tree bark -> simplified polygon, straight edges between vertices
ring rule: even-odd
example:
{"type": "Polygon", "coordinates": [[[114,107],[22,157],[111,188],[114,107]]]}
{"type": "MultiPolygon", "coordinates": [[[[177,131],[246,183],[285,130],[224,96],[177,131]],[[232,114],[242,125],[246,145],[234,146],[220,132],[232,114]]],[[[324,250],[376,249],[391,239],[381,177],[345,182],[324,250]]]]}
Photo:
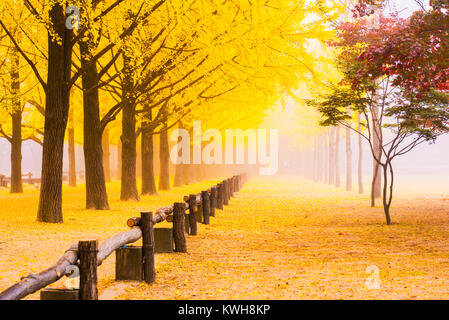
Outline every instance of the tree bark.
{"type": "MultiPolygon", "coordinates": [[[[373,148],[379,160],[381,159],[382,152],[381,148],[382,142],[382,131],[381,125],[379,121],[379,114],[378,106],[373,106],[373,148]]],[[[372,191],[371,196],[372,194],[372,204],[374,207],[375,199],[382,195],[382,180],[381,169],[379,163],[373,158],[373,172],[372,191]]]]}
{"type": "Polygon", "coordinates": [[[84,150],[86,189],[86,209],[109,210],[108,198],[107,194],[105,177],[103,163],[102,136],[103,132],[101,127],[100,112],[99,95],[98,88],[99,80],[96,63],[91,63],[90,59],[90,47],[88,42],[80,41],[81,62],[81,66],[86,69],[82,76],[83,96],[84,124],[84,142],[83,146],[84,150]]]}
{"type": "Polygon", "coordinates": [[[20,75],[19,54],[17,49],[12,49],[11,60],[12,65],[11,72],[11,84],[12,106],[11,114],[12,122],[11,152],[11,186],[10,193],[23,193],[22,170],[22,109],[20,97],[20,75]]]}
{"type": "Polygon", "coordinates": [[[346,190],[351,192],[352,188],[352,152],[350,128],[346,128],[345,136],[346,142],[346,190]]]}
{"type": "Polygon", "coordinates": [[[130,64],[130,58],[123,54],[124,67],[123,70],[124,75],[122,85],[123,106],[122,115],[122,136],[121,134],[122,150],[121,201],[126,201],[130,200],[137,201],[141,200],[137,189],[136,168],[137,159],[136,146],[137,140],[136,136],[135,99],[132,92],[133,86],[133,73],[130,64]]]}
{"type": "Polygon", "coordinates": [[[187,185],[191,183],[192,177],[192,165],[190,164],[183,164],[182,171],[182,183],[183,185],[187,185]]]}
{"type": "Polygon", "coordinates": [[[327,183],[329,182],[329,150],[327,138],[329,136],[325,133],[324,135],[323,133],[323,149],[324,159],[323,163],[324,169],[324,182],[327,183]]]}
{"type": "Polygon", "coordinates": [[[340,187],[341,183],[340,174],[339,152],[340,138],[340,128],[338,125],[335,130],[335,151],[334,155],[335,175],[335,183],[336,187],[340,187]]]}
{"type": "Polygon", "coordinates": [[[117,146],[117,165],[116,169],[117,179],[121,180],[121,176],[122,158],[122,145],[121,141],[118,141],[117,146]]]}
{"type": "Polygon", "coordinates": [[[105,179],[106,182],[111,182],[110,158],[110,150],[109,133],[109,129],[105,128],[102,135],[102,141],[103,159],[103,163],[105,179]]]}
{"type": "Polygon", "coordinates": [[[136,134],[136,177],[142,177],[142,161],[141,138],[139,142],[139,137],[141,133],[140,132],[137,136],[136,134]]]}
{"type": "MultiPolygon", "coordinates": [[[[189,164],[185,164],[183,170],[183,184],[188,185],[196,182],[196,177],[193,161],[193,145],[194,144],[190,143],[190,162],[189,164]]],[[[193,129],[189,129],[189,136],[192,137],[193,135],[193,129]]]]}
{"type": "Polygon", "coordinates": [[[169,163],[170,159],[169,150],[168,133],[166,124],[164,124],[163,130],[160,134],[160,150],[159,154],[160,158],[160,169],[159,186],[159,190],[170,190],[169,171],[169,163]]]}
{"type": "Polygon", "coordinates": [[[335,157],[334,147],[335,141],[335,134],[334,136],[335,128],[331,127],[329,131],[329,178],[328,183],[330,184],[334,184],[335,180],[335,163],[334,165],[335,157]]]}
{"type": "Polygon", "coordinates": [[[178,164],[175,166],[175,170],[174,185],[172,186],[176,187],[178,187],[182,186],[183,175],[184,165],[184,164],[180,163],[182,164],[178,164]]]}
{"type": "Polygon", "coordinates": [[[148,110],[146,116],[149,120],[144,120],[142,124],[141,136],[142,168],[142,195],[156,195],[157,191],[155,182],[154,167],[154,150],[153,135],[153,131],[152,127],[150,127],[148,122],[152,120],[151,110],[148,110]]]}
{"type": "Polygon", "coordinates": [[[69,168],[69,172],[68,176],[69,180],[69,186],[72,187],[76,187],[77,183],[76,178],[76,163],[75,142],[75,131],[73,121],[73,111],[71,110],[70,109],[69,116],[68,140],[68,148],[69,168]]]}
{"type": "Polygon", "coordinates": [[[63,223],[62,208],[62,179],[63,163],[64,141],[68,117],[70,97],[70,86],[72,58],[72,45],[73,31],[65,27],[65,15],[63,6],[56,2],[49,11],[49,18],[54,34],[48,34],[48,65],[46,93],[45,123],[44,128],[45,132],[43,144],[42,169],[41,180],[40,199],[37,217],[38,221],[52,223],[63,223]],[[55,34],[59,38],[55,40],[55,34]]]}
{"type": "Polygon", "coordinates": [[[393,182],[393,173],[390,162],[387,162],[383,167],[383,172],[384,176],[383,183],[383,188],[382,195],[384,211],[385,216],[387,225],[391,225],[390,207],[392,198],[393,182]],[[388,169],[392,170],[391,171],[390,193],[388,196],[388,169]]]}
{"type": "Polygon", "coordinates": [[[317,172],[317,179],[318,181],[322,181],[323,179],[323,147],[322,149],[323,141],[323,136],[321,135],[320,134],[317,138],[317,162],[318,171],[317,172]]]}
{"type": "MultiPolygon", "coordinates": [[[[175,165],[175,170],[174,185],[172,186],[177,187],[179,187],[183,185],[184,177],[184,170],[186,170],[185,165],[182,163],[175,165]]],[[[181,120],[179,123],[179,129],[183,129],[183,126],[181,120]]]]}
{"type": "Polygon", "coordinates": [[[314,182],[318,182],[319,180],[318,176],[319,176],[320,165],[319,162],[319,147],[318,136],[316,136],[314,137],[313,156],[313,162],[312,166],[313,176],[313,180],[314,182]]]}
{"type": "MultiPolygon", "coordinates": [[[[364,193],[363,180],[363,170],[362,172],[363,164],[363,160],[362,137],[359,133],[358,136],[358,186],[359,194],[363,194],[364,193]]],[[[361,132],[361,128],[360,113],[358,113],[358,131],[361,132]]]]}

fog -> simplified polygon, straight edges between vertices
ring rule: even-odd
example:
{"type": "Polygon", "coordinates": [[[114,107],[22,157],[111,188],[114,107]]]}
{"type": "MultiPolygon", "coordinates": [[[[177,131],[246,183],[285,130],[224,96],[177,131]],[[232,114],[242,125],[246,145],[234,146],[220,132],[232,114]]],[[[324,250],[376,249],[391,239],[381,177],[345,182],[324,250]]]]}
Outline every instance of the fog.
{"type": "MultiPolygon", "coordinates": [[[[420,176],[420,180],[419,189],[428,188],[449,181],[449,135],[442,135],[434,144],[424,143],[418,146],[409,153],[399,157],[394,160],[395,175],[398,177],[397,182],[400,186],[401,181],[412,181],[414,176],[420,176]],[[424,180],[427,185],[422,185],[424,180]],[[409,177],[404,180],[403,177],[409,177]]],[[[279,140],[279,174],[301,174],[301,168],[299,164],[299,159],[301,151],[301,147],[294,143],[291,137],[281,134],[279,140]]],[[[41,146],[32,141],[25,141],[23,144],[23,173],[31,172],[34,177],[40,177],[42,150],[41,146]]],[[[10,144],[3,139],[0,139],[0,173],[9,177],[10,167],[10,144]]],[[[369,178],[372,172],[372,156],[369,149],[369,146],[365,140],[363,143],[363,171],[365,178],[369,178]]],[[[351,137],[352,151],[353,181],[356,182],[357,152],[357,138],[354,132],[351,137]]],[[[344,139],[342,132],[340,142],[340,157],[339,161],[340,173],[343,180],[345,173],[345,163],[346,159],[344,139]]],[[[77,145],[76,152],[76,157],[77,171],[84,171],[83,148],[77,145]]],[[[111,157],[111,167],[115,168],[117,164],[117,157],[116,148],[112,146],[111,157]]],[[[67,146],[64,158],[64,171],[68,171],[67,146]]],[[[303,139],[314,139],[306,136],[303,139]]],[[[401,188],[397,189],[400,193],[401,188]]]]}

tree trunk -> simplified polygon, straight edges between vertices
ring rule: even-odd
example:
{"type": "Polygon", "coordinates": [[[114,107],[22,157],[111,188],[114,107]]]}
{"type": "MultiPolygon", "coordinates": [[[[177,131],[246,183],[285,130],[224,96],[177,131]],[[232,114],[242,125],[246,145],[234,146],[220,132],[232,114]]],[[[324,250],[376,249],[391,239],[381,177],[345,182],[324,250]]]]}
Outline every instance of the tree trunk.
{"type": "MultiPolygon", "coordinates": [[[[183,185],[184,176],[184,172],[186,169],[184,164],[182,163],[175,165],[175,170],[174,185],[172,186],[177,187],[179,187],[183,185]]],[[[179,129],[183,129],[183,126],[181,120],[179,123],[179,129]]]]}
{"type": "MultiPolygon", "coordinates": [[[[362,170],[363,166],[363,156],[362,141],[362,137],[359,133],[358,136],[358,184],[359,194],[363,194],[364,193],[363,180],[363,174],[362,170]]],[[[358,112],[358,131],[361,132],[360,112],[359,114],[358,112]]]]}
{"type": "Polygon", "coordinates": [[[10,193],[23,193],[22,172],[22,110],[20,96],[20,75],[19,71],[20,67],[19,62],[19,54],[17,49],[12,49],[11,60],[12,65],[11,70],[11,84],[12,106],[11,114],[12,122],[11,154],[11,186],[10,193]]]}
{"type": "MultiPolygon", "coordinates": [[[[382,153],[381,147],[382,143],[382,132],[381,125],[379,121],[378,106],[373,106],[373,148],[375,153],[376,153],[379,160],[381,159],[382,153]]],[[[382,191],[382,181],[381,170],[380,166],[377,161],[373,158],[373,170],[372,197],[372,204],[374,207],[375,198],[381,197],[382,191]]]]}
{"type": "Polygon", "coordinates": [[[143,121],[142,126],[141,134],[142,172],[142,195],[156,195],[157,191],[155,182],[154,167],[154,152],[153,133],[153,129],[148,125],[152,118],[151,110],[147,110],[146,116],[148,119],[143,121]]]}
{"type": "MultiPolygon", "coordinates": [[[[183,164],[182,171],[182,184],[184,185],[188,185],[192,183],[192,164],[183,164]]],[[[192,159],[193,158],[190,158],[190,162],[192,159]]],[[[192,157],[192,154],[191,155],[192,157]]]]}
{"type": "Polygon", "coordinates": [[[317,146],[317,154],[318,152],[317,159],[318,163],[317,164],[318,168],[317,177],[318,182],[323,180],[323,155],[322,150],[323,140],[323,136],[320,134],[317,138],[318,145],[317,146]]]}
{"type": "Polygon", "coordinates": [[[329,131],[329,178],[328,183],[330,184],[334,184],[335,180],[335,163],[334,165],[335,158],[334,153],[335,155],[334,143],[335,145],[335,134],[334,136],[335,128],[331,127],[329,131]]]}
{"type": "Polygon", "coordinates": [[[136,177],[142,177],[142,155],[141,144],[142,146],[141,140],[141,138],[139,142],[139,138],[140,132],[139,135],[136,136],[136,177]]]}
{"type": "Polygon", "coordinates": [[[389,163],[387,162],[388,163],[381,167],[383,167],[383,172],[384,176],[383,183],[383,188],[382,195],[384,211],[387,225],[390,225],[391,223],[390,208],[392,196],[393,181],[393,177],[391,177],[391,181],[390,190],[389,200],[387,199],[388,197],[388,190],[387,192],[388,184],[388,175],[389,163]]]}
{"type": "Polygon", "coordinates": [[[124,76],[122,86],[123,105],[122,116],[122,136],[121,134],[122,150],[121,201],[126,201],[130,200],[139,201],[140,199],[137,188],[136,169],[137,156],[136,151],[136,136],[135,99],[132,94],[133,82],[133,74],[130,64],[130,58],[123,54],[124,65],[123,72],[124,76]]]}
{"type": "Polygon", "coordinates": [[[172,186],[176,187],[178,187],[182,186],[183,175],[184,165],[184,164],[180,163],[182,164],[178,164],[175,166],[175,170],[174,185],[172,186]]]}
{"type": "Polygon", "coordinates": [[[86,69],[82,76],[83,96],[84,124],[84,142],[83,146],[84,150],[86,189],[86,209],[108,210],[109,208],[103,163],[102,135],[98,86],[99,82],[96,63],[91,63],[89,59],[90,55],[89,44],[84,42],[80,42],[81,62],[81,66],[86,69]]]}
{"type": "Polygon", "coordinates": [[[335,183],[336,187],[340,187],[341,183],[340,174],[339,153],[340,137],[340,128],[338,125],[335,130],[335,151],[334,155],[335,175],[335,183]]]}
{"type": "Polygon", "coordinates": [[[63,163],[64,141],[68,117],[70,98],[70,88],[69,84],[71,76],[72,54],[72,45],[73,31],[65,27],[65,17],[64,8],[60,4],[56,2],[49,11],[49,18],[54,34],[48,34],[48,71],[46,96],[45,123],[44,127],[45,131],[43,146],[42,167],[40,197],[37,219],[41,222],[58,223],[63,223],[62,210],[62,179],[63,163]],[[54,37],[58,35],[58,40],[54,37]]]}
{"type": "Polygon", "coordinates": [[[121,180],[121,176],[122,158],[122,145],[121,141],[118,141],[117,146],[117,165],[116,169],[117,179],[121,180]]]}
{"type": "Polygon", "coordinates": [[[11,186],[10,193],[23,193],[22,172],[22,136],[21,132],[22,124],[22,111],[14,111],[11,115],[12,119],[12,128],[11,151],[11,186]]]}
{"type": "Polygon", "coordinates": [[[69,116],[68,140],[68,145],[69,167],[69,186],[72,187],[76,187],[77,183],[76,178],[76,167],[75,140],[75,131],[73,121],[73,111],[71,110],[70,109],[69,116]]]}
{"type": "Polygon", "coordinates": [[[324,135],[323,133],[323,149],[324,159],[323,163],[324,169],[324,182],[327,183],[329,182],[329,151],[327,138],[328,136],[326,132],[324,135]]]}
{"type": "Polygon", "coordinates": [[[169,165],[170,157],[169,150],[168,133],[167,128],[165,123],[163,130],[160,134],[160,145],[159,143],[160,150],[159,154],[160,158],[160,169],[159,186],[159,190],[170,190],[169,171],[169,165]]]}
{"type": "Polygon", "coordinates": [[[346,190],[351,192],[352,188],[352,154],[351,137],[350,130],[352,129],[346,128],[345,136],[346,140],[346,190]]]}
{"type": "Polygon", "coordinates": [[[110,158],[110,152],[109,133],[109,129],[105,128],[102,135],[102,141],[103,159],[103,163],[105,179],[106,182],[111,182],[110,158]]]}
{"type": "Polygon", "coordinates": [[[203,180],[202,173],[202,171],[201,164],[196,164],[194,165],[195,175],[198,182],[199,180],[199,182],[203,180]]]}
{"type": "MultiPolygon", "coordinates": [[[[189,175],[188,174],[189,180],[187,184],[191,184],[196,183],[198,178],[197,177],[196,165],[194,164],[193,157],[194,147],[193,149],[193,144],[190,144],[190,164],[186,165],[188,167],[189,175]]],[[[190,131],[190,135],[192,138],[193,134],[192,131],[190,131]]]]}

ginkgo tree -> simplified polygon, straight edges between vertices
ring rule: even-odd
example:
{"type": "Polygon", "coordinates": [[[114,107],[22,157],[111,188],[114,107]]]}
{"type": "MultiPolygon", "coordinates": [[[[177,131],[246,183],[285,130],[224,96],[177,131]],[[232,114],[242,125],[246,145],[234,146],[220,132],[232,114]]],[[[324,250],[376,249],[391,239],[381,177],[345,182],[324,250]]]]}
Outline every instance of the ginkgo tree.
{"type": "MultiPolygon", "coordinates": [[[[89,63],[72,73],[74,61],[73,54],[76,45],[85,38],[86,28],[80,28],[78,33],[73,31],[79,26],[75,20],[80,17],[72,14],[75,10],[91,13],[82,17],[101,25],[102,18],[114,11],[113,9],[125,1],[75,1],[72,7],[67,6],[66,1],[43,1],[38,6],[27,0],[18,4],[14,1],[2,1],[2,7],[11,12],[12,19],[7,21],[4,19],[0,20],[0,25],[21,55],[29,64],[45,93],[45,129],[43,145],[43,155],[41,191],[38,213],[38,220],[45,222],[62,222],[62,167],[64,138],[68,120],[71,88],[80,78],[88,67],[95,63],[108,52],[109,48],[115,45],[114,40],[91,59],[89,63]],[[30,25],[38,32],[25,34],[33,39],[34,46],[40,49],[42,56],[40,62],[33,61],[19,42],[17,36],[11,33],[12,28],[17,25],[17,19],[14,19],[14,11],[17,7],[26,8],[34,21],[30,25]],[[48,34],[47,43],[42,43],[42,31],[48,34]],[[44,79],[46,73],[47,81],[44,79]]],[[[133,27],[121,32],[119,39],[125,37],[133,27]]],[[[95,26],[89,25],[89,31],[95,30],[95,26]]],[[[129,6],[137,1],[127,1],[129,6]]],[[[100,196],[104,195],[105,191],[100,196]]]]}
{"type": "Polygon", "coordinates": [[[37,220],[47,222],[62,222],[62,162],[64,138],[69,120],[71,91],[74,86],[83,91],[83,132],[86,173],[86,208],[109,209],[102,160],[101,137],[107,126],[118,126],[116,118],[121,117],[122,173],[122,200],[139,199],[136,184],[136,138],[139,133],[136,122],[141,121],[145,103],[154,114],[162,135],[183,116],[204,108],[213,102],[225,117],[239,115],[240,103],[250,100],[248,96],[260,97],[250,110],[262,110],[277,100],[283,88],[296,86],[302,74],[311,72],[313,66],[307,48],[307,41],[314,38],[323,39],[329,35],[329,22],[341,13],[341,5],[332,1],[292,1],[279,0],[263,3],[236,0],[224,2],[218,1],[114,0],[107,1],[85,0],[74,1],[70,5],[61,0],[43,1],[26,0],[22,3],[9,0],[2,2],[1,9],[11,13],[0,20],[0,26],[21,57],[29,66],[45,94],[40,108],[45,114],[41,195],[37,220]],[[16,8],[26,10],[29,23],[15,34],[18,23],[16,8]],[[115,104],[100,106],[100,91],[106,91],[114,97],[115,104]],[[37,55],[31,57],[27,46],[18,40],[26,36],[37,55]],[[47,40],[41,36],[44,32],[48,35],[47,40]],[[265,94],[253,94],[256,90],[265,94]]]}
{"type": "MultiPolygon", "coordinates": [[[[1,29],[0,34],[0,87],[1,93],[0,108],[1,112],[0,129],[0,136],[9,141],[11,145],[11,193],[19,193],[23,192],[22,179],[22,141],[31,140],[41,144],[41,140],[43,132],[42,116],[39,109],[30,104],[27,100],[34,101],[33,97],[39,94],[35,78],[31,74],[31,70],[28,65],[21,57],[17,49],[12,43],[5,32],[1,29]]],[[[19,24],[27,23],[27,16],[23,9],[18,14],[19,24]]],[[[1,17],[9,15],[10,12],[6,10],[1,10],[1,17]]],[[[12,32],[17,35],[21,32],[17,26],[12,32]]],[[[29,40],[26,38],[21,42],[29,45],[29,40]]],[[[35,53],[31,47],[29,50],[30,54],[35,53]]]]}

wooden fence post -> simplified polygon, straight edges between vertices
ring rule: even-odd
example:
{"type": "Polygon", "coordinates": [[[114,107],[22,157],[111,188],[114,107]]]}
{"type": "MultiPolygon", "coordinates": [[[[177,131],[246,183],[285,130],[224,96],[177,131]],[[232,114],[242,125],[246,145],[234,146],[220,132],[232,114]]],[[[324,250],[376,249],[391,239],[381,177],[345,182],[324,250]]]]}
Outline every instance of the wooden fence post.
{"type": "Polygon", "coordinates": [[[97,262],[98,244],[98,240],[91,240],[87,241],[79,241],[78,248],[80,263],[79,262],[80,275],[80,279],[79,300],[98,300],[97,279],[97,262]]]}
{"type": "Polygon", "coordinates": [[[156,276],[155,268],[154,251],[154,233],[152,217],[152,212],[142,212],[141,215],[142,246],[143,273],[145,283],[154,283],[156,276]]]}
{"type": "Polygon", "coordinates": [[[224,180],[223,183],[223,204],[225,205],[229,205],[229,192],[228,185],[229,185],[227,180],[224,180]]]}
{"type": "Polygon", "coordinates": [[[234,177],[231,177],[229,180],[230,188],[229,186],[230,190],[230,196],[233,197],[234,197],[235,187],[234,189],[235,184],[234,181],[234,177]]]}
{"type": "Polygon", "coordinates": [[[203,217],[203,221],[206,225],[210,224],[210,210],[211,206],[210,203],[210,199],[208,191],[202,191],[201,194],[202,199],[203,217]]]}
{"type": "Polygon", "coordinates": [[[186,234],[190,234],[190,230],[189,215],[188,213],[184,213],[184,231],[186,234]]]}
{"type": "Polygon", "coordinates": [[[193,194],[189,196],[189,219],[190,231],[190,235],[196,236],[197,234],[197,227],[196,212],[197,208],[196,201],[196,195],[193,194]]]}
{"type": "Polygon", "coordinates": [[[175,252],[187,252],[186,246],[185,229],[185,203],[174,203],[173,212],[173,234],[175,245],[175,252]]]}
{"type": "Polygon", "coordinates": [[[217,188],[215,187],[211,187],[210,200],[210,216],[215,217],[215,210],[217,206],[217,200],[216,196],[217,188]]]}
{"type": "Polygon", "coordinates": [[[223,183],[219,183],[217,186],[217,208],[221,210],[223,210],[224,198],[224,185],[223,183]]]}
{"type": "Polygon", "coordinates": [[[202,200],[201,199],[200,203],[197,203],[196,214],[196,219],[197,223],[202,223],[204,224],[203,206],[202,200]]]}

